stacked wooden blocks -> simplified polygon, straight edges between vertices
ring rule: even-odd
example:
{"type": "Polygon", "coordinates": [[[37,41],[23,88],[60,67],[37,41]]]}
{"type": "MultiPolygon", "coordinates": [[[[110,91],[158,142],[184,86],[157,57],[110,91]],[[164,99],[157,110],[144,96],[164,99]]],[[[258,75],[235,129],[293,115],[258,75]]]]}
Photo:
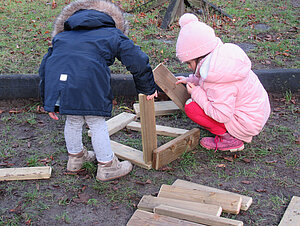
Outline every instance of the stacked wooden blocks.
{"type": "Polygon", "coordinates": [[[138,209],[134,213],[128,222],[126,226],[155,225],[164,225],[168,224],[173,226],[178,225],[203,225],[226,226],[239,226],[244,225],[242,221],[221,217],[220,216],[222,212],[234,214],[239,214],[240,210],[246,211],[252,203],[252,198],[223,190],[218,189],[178,179],[171,185],[162,185],[157,197],[149,195],[143,196],[138,205],[138,209]]]}

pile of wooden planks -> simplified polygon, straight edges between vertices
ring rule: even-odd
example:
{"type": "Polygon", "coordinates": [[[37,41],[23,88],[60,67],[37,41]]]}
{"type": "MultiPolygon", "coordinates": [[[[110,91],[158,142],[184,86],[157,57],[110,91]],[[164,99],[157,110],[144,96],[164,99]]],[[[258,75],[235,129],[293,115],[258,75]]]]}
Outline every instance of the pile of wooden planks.
{"type": "Polygon", "coordinates": [[[178,179],[171,185],[162,185],[157,197],[149,195],[144,195],[137,206],[138,208],[134,213],[128,222],[126,226],[155,225],[164,225],[168,224],[172,225],[203,225],[226,226],[242,226],[244,222],[227,218],[225,218],[220,216],[222,212],[234,214],[239,214],[240,210],[246,211],[252,203],[252,198],[250,197],[202,185],[178,179]]]}

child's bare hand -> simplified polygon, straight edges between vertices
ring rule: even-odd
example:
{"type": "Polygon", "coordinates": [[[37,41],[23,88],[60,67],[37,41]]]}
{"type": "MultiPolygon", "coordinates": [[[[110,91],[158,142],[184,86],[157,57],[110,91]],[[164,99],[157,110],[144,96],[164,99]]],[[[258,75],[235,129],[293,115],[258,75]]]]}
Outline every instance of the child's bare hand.
{"type": "Polygon", "coordinates": [[[187,86],[187,90],[190,95],[192,94],[193,90],[196,86],[192,83],[188,82],[186,88],[187,86]]]}
{"type": "Polygon", "coordinates": [[[152,100],[155,96],[157,98],[158,95],[156,90],[155,93],[151,95],[147,95],[147,99],[146,97],[147,100],[152,100]]]}
{"type": "Polygon", "coordinates": [[[180,76],[176,77],[178,81],[174,84],[181,84],[179,83],[186,84],[187,84],[186,79],[187,78],[183,76],[180,76]]]}
{"type": "Polygon", "coordinates": [[[59,120],[58,119],[57,115],[53,112],[50,112],[48,113],[51,118],[55,120],[59,120]]]}

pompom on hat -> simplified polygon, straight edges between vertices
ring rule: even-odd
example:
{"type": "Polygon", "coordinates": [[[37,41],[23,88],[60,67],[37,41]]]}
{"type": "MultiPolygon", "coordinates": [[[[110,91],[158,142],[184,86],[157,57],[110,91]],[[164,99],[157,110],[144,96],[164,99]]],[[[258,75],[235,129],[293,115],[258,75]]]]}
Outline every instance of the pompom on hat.
{"type": "Polygon", "coordinates": [[[218,39],[215,35],[214,29],[204,23],[199,21],[195,15],[190,13],[185,13],[187,14],[182,15],[179,20],[179,24],[181,28],[177,41],[176,46],[176,55],[181,62],[185,62],[205,55],[211,52],[216,47],[218,43],[218,39]]]}

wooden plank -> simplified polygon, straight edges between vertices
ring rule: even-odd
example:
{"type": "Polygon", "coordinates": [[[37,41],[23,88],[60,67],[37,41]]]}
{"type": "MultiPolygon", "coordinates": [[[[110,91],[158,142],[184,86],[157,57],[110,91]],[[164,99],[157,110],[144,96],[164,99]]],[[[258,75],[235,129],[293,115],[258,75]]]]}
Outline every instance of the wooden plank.
{"type": "Polygon", "coordinates": [[[153,151],[153,166],[156,170],[165,165],[175,160],[181,155],[185,152],[187,152],[193,150],[199,143],[200,133],[200,129],[196,128],[194,128],[186,133],[177,137],[176,138],[161,146],[153,151]]]}
{"type": "Polygon", "coordinates": [[[142,210],[146,211],[153,212],[154,208],[162,204],[170,206],[199,212],[207,214],[216,216],[220,216],[222,212],[222,208],[219,206],[209,204],[192,202],[188,201],[167,198],[161,197],[156,197],[149,195],[144,195],[140,201],[137,207],[142,210]]]}
{"type": "Polygon", "coordinates": [[[161,26],[162,29],[167,29],[169,25],[173,22],[176,16],[177,11],[180,4],[181,0],[171,0],[171,1],[168,7],[163,20],[161,26]]]}
{"type": "Polygon", "coordinates": [[[42,167],[32,167],[12,168],[6,168],[0,169],[0,181],[23,180],[27,180],[42,179],[49,179],[51,175],[52,169],[50,166],[44,166],[42,167]]]}
{"type": "Polygon", "coordinates": [[[279,224],[279,226],[299,226],[300,224],[300,197],[296,196],[293,196],[282,218],[279,224]]]}
{"type": "MultiPolygon", "coordinates": [[[[173,114],[179,111],[180,110],[178,106],[172,101],[156,101],[158,102],[154,102],[155,114],[156,116],[167,115],[173,114]]],[[[133,103],[133,108],[138,118],[140,115],[140,108],[139,103],[135,103],[134,105],[133,103]]]]}
{"type": "Polygon", "coordinates": [[[143,154],[143,158],[145,163],[151,163],[152,161],[153,152],[157,147],[156,123],[155,119],[154,100],[155,99],[149,100],[147,100],[147,96],[143,94],[139,94],[140,113],[141,127],[142,140],[143,154]]]}
{"type": "MultiPolygon", "coordinates": [[[[112,135],[120,130],[121,130],[126,127],[127,124],[135,120],[138,117],[134,114],[128,113],[126,112],[122,112],[124,113],[119,114],[114,117],[106,121],[107,124],[109,135],[112,135]]],[[[88,130],[88,136],[92,137],[91,136],[91,132],[92,131],[88,130]]]]}
{"type": "Polygon", "coordinates": [[[185,9],[185,5],[184,0],[180,0],[180,2],[176,13],[176,17],[180,18],[184,13],[185,9]]]}
{"type": "Polygon", "coordinates": [[[240,210],[242,199],[239,195],[219,193],[217,192],[209,192],[191,189],[184,188],[171,185],[162,185],[158,195],[158,197],[161,197],[177,199],[189,201],[198,202],[216,205],[221,206],[223,211],[225,212],[234,214],[238,214],[240,210]]]}
{"type": "MultiPolygon", "coordinates": [[[[159,135],[167,136],[172,137],[177,137],[188,132],[190,130],[188,130],[177,128],[170,127],[166,126],[156,125],[156,134],[159,135]]],[[[141,131],[141,124],[138,122],[132,121],[134,122],[130,122],[126,127],[128,129],[129,129],[136,131],[141,131]]]]}
{"type": "Polygon", "coordinates": [[[160,206],[154,208],[154,213],[167,216],[176,218],[193,222],[207,225],[220,226],[243,226],[243,222],[241,221],[226,218],[207,214],[200,212],[185,209],[166,205],[158,205],[160,206]]]}
{"type": "Polygon", "coordinates": [[[199,184],[183,180],[179,179],[177,179],[173,184],[173,186],[176,186],[185,188],[194,189],[202,191],[213,192],[217,192],[227,194],[232,194],[239,195],[242,199],[241,210],[242,210],[246,211],[251,205],[253,201],[252,197],[250,197],[227,191],[199,184]]]}
{"type": "Polygon", "coordinates": [[[156,214],[141,210],[136,210],[126,225],[129,226],[167,226],[165,225],[174,226],[200,226],[203,224],[199,224],[178,219],[166,216],[156,214]]]}
{"type": "Polygon", "coordinates": [[[143,152],[125,145],[121,144],[111,140],[111,145],[113,153],[114,152],[118,158],[125,160],[127,160],[134,164],[146,169],[150,169],[152,168],[152,164],[151,163],[147,164],[144,162],[143,157],[143,152]]]}
{"type": "Polygon", "coordinates": [[[184,111],[185,102],[190,98],[190,96],[187,91],[186,87],[182,84],[178,84],[178,85],[175,84],[177,80],[175,76],[161,63],[153,70],[154,78],[154,79],[156,83],[175,104],[183,111],[184,111]]]}

